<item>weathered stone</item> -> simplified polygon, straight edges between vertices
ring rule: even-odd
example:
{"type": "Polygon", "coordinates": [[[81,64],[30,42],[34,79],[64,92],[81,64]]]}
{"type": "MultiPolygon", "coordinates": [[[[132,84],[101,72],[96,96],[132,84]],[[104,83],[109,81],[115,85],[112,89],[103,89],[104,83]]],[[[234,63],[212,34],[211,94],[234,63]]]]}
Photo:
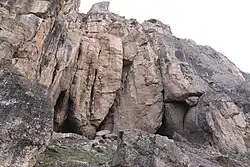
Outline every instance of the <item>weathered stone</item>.
{"type": "Polygon", "coordinates": [[[119,143],[118,148],[115,154],[113,159],[112,166],[134,167],[141,166],[154,166],[158,167],[169,166],[188,166],[189,158],[185,155],[182,152],[174,143],[173,141],[168,139],[167,137],[163,137],[158,135],[147,134],[146,132],[135,130],[127,131],[120,132],[118,142],[119,143]]]}
{"type": "Polygon", "coordinates": [[[154,133],[156,132],[158,127],[160,127],[162,118],[163,101],[162,90],[163,89],[161,79],[160,71],[155,63],[159,58],[150,45],[150,41],[144,31],[142,26],[138,25],[132,27],[130,32],[124,37],[125,43],[131,42],[130,45],[124,45],[124,55],[122,81],[121,89],[118,93],[116,100],[116,106],[114,106],[114,131],[130,128],[129,129],[137,128],[145,130],[154,133]],[[134,50],[129,49],[134,45],[134,50]]]}
{"type": "Polygon", "coordinates": [[[102,1],[104,2],[97,3],[93,5],[92,6],[89,12],[88,11],[88,15],[90,13],[102,13],[109,12],[109,7],[110,3],[107,1],[102,1]]]}
{"type": "Polygon", "coordinates": [[[118,138],[117,134],[112,133],[110,134],[105,134],[104,138],[107,139],[113,140],[117,140],[118,138]]]}
{"type": "Polygon", "coordinates": [[[2,59],[0,62],[0,129],[0,167],[24,167],[33,166],[40,153],[44,151],[52,136],[53,116],[53,108],[48,99],[45,87],[36,83],[33,83],[26,79],[12,66],[11,61],[6,61],[2,59]]]}
{"type": "Polygon", "coordinates": [[[179,102],[180,103],[166,103],[165,106],[164,120],[163,123],[164,129],[160,129],[162,130],[161,134],[162,133],[170,137],[172,137],[175,131],[176,132],[181,133],[184,129],[184,123],[185,115],[187,112],[189,108],[187,104],[179,102]]]}
{"type": "Polygon", "coordinates": [[[96,134],[96,136],[104,136],[111,133],[109,130],[101,130],[103,131],[98,131],[96,134]]]}
{"type": "Polygon", "coordinates": [[[152,133],[156,133],[175,138],[177,133],[191,143],[202,144],[209,144],[222,150],[233,150],[237,152],[245,152],[250,149],[249,143],[250,137],[250,98],[250,75],[242,72],[222,54],[207,46],[202,46],[189,39],[179,39],[172,34],[170,27],[155,19],[151,19],[140,24],[134,19],[128,20],[109,11],[109,2],[95,3],[87,14],[81,14],[77,13],[80,1],[70,0],[55,0],[51,1],[43,0],[27,0],[19,1],[5,0],[0,2],[0,58],[9,59],[22,75],[33,81],[37,81],[46,86],[54,109],[54,131],[65,133],[76,133],[91,138],[96,137],[96,131],[107,130],[113,133],[127,129],[139,129],[152,133]]]}
{"type": "Polygon", "coordinates": [[[190,96],[192,97],[187,97],[189,98],[185,99],[186,103],[190,106],[194,106],[198,103],[199,99],[199,97],[194,96],[190,96]]]}
{"type": "Polygon", "coordinates": [[[250,162],[249,155],[234,154],[224,155],[219,152],[215,149],[209,146],[197,147],[186,142],[174,142],[174,141],[162,136],[150,134],[139,130],[126,130],[119,133],[118,147],[114,155],[112,163],[112,167],[137,167],[141,166],[146,167],[150,166],[157,167],[176,166],[180,167],[191,166],[214,167],[230,166],[231,167],[237,166],[246,167],[250,162]]]}
{"type": "Polygon", "coordinates": [[[224,94],[215,93],[217,94],[208,94],[203,97],[195,108],[189,110],[186,116],[185,121],[185,126],[191,133],[200,130],[198,129],[203,129],[207,133],[211,133],[212,135],[213,141],[219,145],[221,149],[229,149],[233,150],[237,152],[247,152],[247,147],[244,141],[247,126],[246,119],[243,113],[243,111],[234,104],[231,98],[224,94]]]}

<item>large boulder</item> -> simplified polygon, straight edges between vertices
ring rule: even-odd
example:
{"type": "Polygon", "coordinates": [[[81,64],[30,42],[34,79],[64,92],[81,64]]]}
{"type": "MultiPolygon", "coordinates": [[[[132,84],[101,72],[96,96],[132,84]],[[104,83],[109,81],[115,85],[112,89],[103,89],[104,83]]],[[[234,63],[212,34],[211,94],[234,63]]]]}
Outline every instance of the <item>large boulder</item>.
{"type": "Polygon", "coordinates": [[[0,60],[0,166],[7,167],[30,167],[34,165],[38,157],[44,150],[49,143],[52,134],[53,118],[53,108],[49,101],[45,87],[36,83],[32,83],[23,76],[15,69],[13,67],[10,61],[0,60]]]}
{"type": "Polygon", "coordinates": [[[200,100],[197,106],[190,109],[187,113],[184,122],[185,126],[189,131],[190,136],[197,134],[198,131],[202,129],[205,133],[209,133],[212,141],[222,149],[228,149],[233,150],[237,152],[245,152],[250,148],[245,142],[249,137],[246,130],[248,125],[246,116],[243,111],[243,109],[236,105],[233,101],[228,95],[221,93],[211,93],[203,96],[200,100]]]}
{"type": "Polygon", "coordinates": [[[201,146],[193,145],[185,141],[180,142],[181,137],[178,135],[176,135],[175,141],[163,136],[156,135],[147,133],[140,130],[126,130],[120,132],[118,140],[118,147],[114,155],[112,163],[112,167],[178,167],[234,167],[238,166],[241,167],[245,167],[249,166],[250,162],[249,154],[233,154],[235,153],[222,154],[217,150],[210,146],[206,145],[201,146]]]}
{"type": "Polygon", "coordinates": [[[151,134],[138,130],[126,130],[120,132],[118,142],[118,148],[115,154],[113,159],[112,166],[117,167],[140,167],[138,166],[144,167],[148,166],[156,167],[171,166],[175,167],[180,166],[188,166],[190,160],[187,155],[183,154],[181,149],[176,146],[172,140],[170,140],[166,137],[151,134]]]}

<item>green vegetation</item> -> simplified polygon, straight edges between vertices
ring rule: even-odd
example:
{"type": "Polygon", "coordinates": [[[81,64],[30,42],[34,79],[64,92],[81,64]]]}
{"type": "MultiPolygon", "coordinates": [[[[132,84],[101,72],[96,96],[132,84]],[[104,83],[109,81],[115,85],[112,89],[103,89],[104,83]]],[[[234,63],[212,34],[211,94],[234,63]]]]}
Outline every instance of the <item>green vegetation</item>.
{"type": "Polygon", "coordinates": [[[60,158],[60,154],[58,152],[54,152],[54,150],[52,151],[53,150],[49,151],[51,150],[46,150],[41,156],[39,160],[38,159],[36,167],[44,167],[52,165],[60,158]]]}
{"type": "Polygon", "coordinates": [[[104,163],[111,160],[110,159],[112,154],[111,152],[101,153],[100,153],[93,151],[82,151],[74,149],[66,148],[57,146],[55,149],[48,149],[42,154],[40,158],[37,162],[37,165],[34,167],[47,167],[52,165],[58,160],[62,162],[73,161],[86,162],[92,164],[100,163],[104,163]]]}
{"type": "Polygon", "coordinates": [[[24,147],[28,147],[34,145],[35,145],[31,140],[27,139],[23,139],[19,140],[16,146],[15,151],[21,152],[26,148],[24,147]]]}

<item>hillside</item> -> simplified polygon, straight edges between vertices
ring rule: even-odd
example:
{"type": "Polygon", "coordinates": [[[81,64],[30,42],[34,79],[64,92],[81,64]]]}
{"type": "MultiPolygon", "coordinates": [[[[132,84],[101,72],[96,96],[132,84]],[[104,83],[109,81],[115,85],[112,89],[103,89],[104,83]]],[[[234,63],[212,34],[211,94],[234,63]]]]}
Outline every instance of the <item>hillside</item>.
{"type": "Polygon", "coordinates": [[[109,11],[109,2],[104,1],[93,5],[90,11],[85,14],[77,13],[80,1],[68,0],[2,0],[0,4],[0,114],[0,167],[27,167],[49,163],[44,166],[81,166],[152,167],[176,166],[205,167],[248,167],[250,163],[250,133],[249,129],[250,117],[250,79],[249,74],[244,73],[223,55],[208,46],[202,46],[189,39],[181,39],[173,35],[169,26],[156,19],[150,19],[140,24],[134,19],[127,19],[109,11]],[[52,134],[74,133],[79,139],[52,138],[52,134]],[[96,156],[104,156],[99,164],[100,158],[95,159],[96,156]],[[61,141],[58,146],[57,140],[61,141]]]}

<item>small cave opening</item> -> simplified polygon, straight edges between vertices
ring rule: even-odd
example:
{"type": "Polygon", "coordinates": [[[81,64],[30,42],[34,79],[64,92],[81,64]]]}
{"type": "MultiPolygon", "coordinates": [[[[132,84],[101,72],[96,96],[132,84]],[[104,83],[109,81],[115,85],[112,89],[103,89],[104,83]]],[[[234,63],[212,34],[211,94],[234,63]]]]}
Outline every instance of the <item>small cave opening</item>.
{"type": "Polygon", "coordinates": [[[65,90],[66,91],[61,91],[61,92],[57,99],[56,104],[54,107],[54,131],[60,133],[75,133],[80,134],[77,122],[74,117],[74,101],[67,95],[67,91],[65,90]],[[60,115],[64,115],[65,114],[66,116],[66,118],[60,125],[57,119],[60,115]],[[66,113],[63,113],[64,112],[66,113]]]}
{"type": "Polygon", "coordinates": [[[76,121],[73,116],[74,110],[74,103],[72,99],[70,98],[69,97],[68,104],[67,113],[67,117],[62,124],[59,129],[60,132],[63,133],[78,133],[79,135],[78,127],[79,127],[76,121]]]}
{"type": "Polygon", "coordinates": [[[77,123],[73,120],[68,117],[67,117],[63,123],[60,127],[59,132],[64,133],[78,133],[77,123]]]}
{"type": "Polygon", "coordinates": [[[129,73],[133,64],[133,61],[128,60],[124,59],[123,58],[123,63],[122,74],[121,85],[122,83],[121,90],[123,91],[127,89],[127,84],[129,73]]]}
{"type": "Polygon", "coordinates": [[[65,91],[61,91],[56,101],[56,103],[54,107],[54,111],[53,126],[53,130],[56,132],[58,132],[59,126],[59,121],[58,123],[57,118],[61,110],[62,110],[65,97],[66,93],[66,89],[65,91]]]}
{"type": "Polygon", "coordinates": [[[65,91],[61,91],[56,101],[56,103],[54,107],[54,122],[55,124],[57,114],[61,111],[64,105],[65,98],[66,94],[66,89],[65,91]]]}
{"type": "Polygon", "coordinates": [[[158,129],[156,133],[157,134],[164,136],[166,136],[171,139],[173,139],[173,136],[175,132],[179,133],[180,134],[185,133],[185,128],[184,123],[186,115],[190,107],[185,101],[170,101],[172,102],[167,102],[164,104],[163,111],[162,124],[158,129]]]}
{"type": "Polygon", "coordinates": [[[166,136],[170,139],[172,139],[172,135],[169,133],[168,133],[167,129],[168,129],[165,117],[165,111],[163,111],[162,123],[161,126],[160,126],[155,134],[158,134],[162,136],[166,136]]]}

